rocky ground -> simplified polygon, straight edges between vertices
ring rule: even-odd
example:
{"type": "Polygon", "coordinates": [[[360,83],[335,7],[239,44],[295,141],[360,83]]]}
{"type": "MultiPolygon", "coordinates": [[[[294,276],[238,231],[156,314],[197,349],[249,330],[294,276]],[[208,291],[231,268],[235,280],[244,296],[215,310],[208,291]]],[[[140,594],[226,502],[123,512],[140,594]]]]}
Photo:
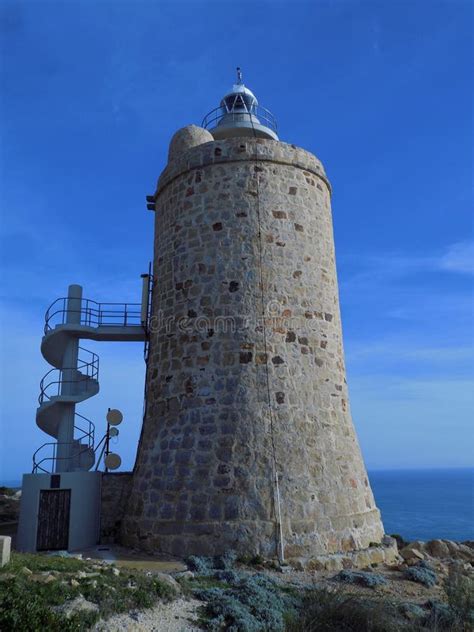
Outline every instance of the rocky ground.
{"type": "Polygon", "coordinates": [[[257,558],[237,560],[232,553],[218,558],[188,558],[188,570],[165,573],[154,570],[118,567],[107,561],[60,556],[14,554],[12,562],[0,571],[0,631],[13,630],[92,630],[96,632],[196,632],[201,629],[240,632],[312,632],[318,630],[388,632],[403,630],[410,632],[428,630],[466,632],[474,630],[473,593],[474,543],[433,540],[429,542],[400,543],[400,560],[390,566],[375,564],[362,570],[346,569],[336,571],[301,571],[257,558]]]}
{"type": "Polygon", "coordinates": [[[0,486],[0,524],[5,523],[17,522],[18,521],[20,505],[21,491],[0,486]]]}
{"type": "MultiPolygon", "coordinates": [[[[67,554],[62,556],[13,554],[11,563],[0,570],[0,628],[1,632],[46,630],[63,632],[85,630],[96,632],[196,632],[200,630],[243,632],[341,632],[404,632],[437,631],[474,632],[474,540],[461,543],[444,540],[406,542],[396,535],[399,553],[390,564],[378,562],[379,549],[368,549],[365,557],[367,565],[364,569],[351,568],[355,558],[335,556],[330,565],[322,568],[321,563],[284,565],[258,558],[238,559],[232,553],[218,558],[190,558],[186,561],[152,558],[115,547],[97,549],[105,559],[88,559],[94,552],[85,552],[83,560],[67,554]]],[[[20,493],[0,487],[0,530],[17,522],[20,493]]]]}
{"type": "Polygon", "coordinates": [[[150,609],[111,616],[108,620],[99,622],[93,627],[93,632],[146,632],[150,631],[157,632],[203,632],[197,622],[199,618],[198,612],[203,603],[196,599],[179,598],[167,604],[162,603],[150,609]]]}

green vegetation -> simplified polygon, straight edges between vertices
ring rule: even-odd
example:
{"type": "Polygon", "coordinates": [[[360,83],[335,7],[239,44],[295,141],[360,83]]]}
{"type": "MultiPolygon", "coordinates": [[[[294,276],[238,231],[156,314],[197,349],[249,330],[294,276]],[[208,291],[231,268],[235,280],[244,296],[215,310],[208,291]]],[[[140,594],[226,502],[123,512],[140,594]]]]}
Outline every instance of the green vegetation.
{"type": "Polygon", "coordinates": [[[5,631],[38,632],[42,630],[67,632],[85,630],[100,617],[105,618],[114,613],[152,606],[159,599],[169,599],[174,596],[174,592],[169,586],[158,579],[133,570],[122,569],[118,575],[113,567],[105,565],[97,566],[92,562],[87,562],[75,559],[52,556],[13,553],[11,563],[0,570],[0,630],[5,631]],[[58,607],[79,596],[83,596],[86,600],[98,606],[98,612],[79,612],[67,619],[58,607]]]}
{"type": "Polygon", "coordinates": [[[443,587],[447,596],[448,605],[452,616],[451,619],[457,630],[466,632],[474,630],[474,580],[470,577],[466,577],[452,569],[443,587]]]}
{"type": "Polygon", "coordinates": [[[0,495],[10,496],[14,496],[16,494],[17,490],[15,489],[3,486],[0,486],[0,495]]]}
{"type": "Polygon", "coordinates": [[[251,573],[233,568],[236,558],[235,554],[227,553],[226,555],[213,558],[193,557],[188,560],[188,564],[198,575],[192,580],[187,580],[186,585],[193,595],[204,602],[201,622],[205,629],[214,632],[225,630],[232,632],[284,632],[287,622],[294,617],[301,603],[301,597],[304,590],[299,591],[293,587],[276,581],[261,573],[251,573]]]}
{"type": "Polygon", "coordinates": [[[376,599],[363,599],[358,595],[346,592],[343,588],[332,591],[321,589],[311,591],[304,600],[300,617],[288,626],[288,632],[396,632],[401,629],[400,619],[393,605],[386,600],[376,599]]]}
{"type": "Polygon", "coordinates": [[[383,576],[379,574],[361,571],[342,570],[333,578],[341,583],[361,585],[367,587],[374,588],[378,586],[387,584],[387,580],[383,576]]]}
{"type": "Polygon", "coordinates": [[[413,566],[410,567],[405,570],[404,575],[405,579],[419,583],[429,588],[434,586],[437,582],[437,577],[435,572],[431,565],[423,560],[413,566]]]}
{"type": "Polygon", "coordinates": [[[349,593],[342,587],[335,591],[320,589],[309,591],[303,601],[299,617],[289,624],[285,632],[455,632],[472,632],[474,628],[474,581],[453,570],[444,586],[447,597],[447,603],[434,600],[429,600],[421,606],[414,603],[398,603],[383,596],[371,598],[365,598],[353,593],[349,593]]]}
{"type": "Polygon", "coordinates": [[[64,557],[53,555],[31,554],[13,552],[10,563],[2,569],[0,569],[0,573],[7,574],[16,574],[26,567],[34,573],[49,571],[57,571],[63,573],[73,573],[79,571],[86,571],[91,564],[82,560],[71,557],[64,557]]]}
{"type": "MultiPolygon", "coordinates": [[[[296,585],[251,569],[235,566],[235,555],[231,553],[214,558],[193,557],[188,561],[194,570],[194,577],[183,576],[179,581],[185,594],[194,596],[202,601],[200,624],[210,632],[375,632],[474,632],[474,581],[453,569],[444,584],[446,600],[431,599],[422,604],[398,601],[383,594],[357,591],[351,584],[375,587],[390,583],[385,577],[371,572],[344,571],[335,576],[339,583],[329,582],[329,588],[296,585]]],[[[173,588],[152,575],[129,569],[116,569],[109,565],[67,557],[13,553],[12,562],[0,571],[0,631],[5,632],[76,632],[87,630],[99,617],[105,618],[115,613],[150,607],[159,599],[169,599],[175,596],[173,588]],[[67,618],[62,606],[79,597],[97,606],[97,611],[77,611],[67,618]]],[[[435,572],[427,563],[412,566],[419,572],[435,572]]]]}

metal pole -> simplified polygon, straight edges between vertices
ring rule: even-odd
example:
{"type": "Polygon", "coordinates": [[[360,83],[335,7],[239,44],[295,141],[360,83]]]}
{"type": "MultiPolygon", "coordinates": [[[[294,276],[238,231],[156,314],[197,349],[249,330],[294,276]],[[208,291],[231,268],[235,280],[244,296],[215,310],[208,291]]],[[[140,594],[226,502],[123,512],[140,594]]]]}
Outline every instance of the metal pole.
{"type": "Polygon", "coordinates": [[[276,491],[277,511],[278,520],[279,536],[279,549],[278,556],[281,563],[285,562],[284,555],[284,546],[282,525],[281,512],[281,505],[279,488],[278,473],[275,467],[275,487],[276,491]]]}
{"type": "MultiPolygon", "coordinates": [[[[106,464],[106,460],[109,453],[110,437],[110,425],[108,421],[107,424],[106,436],[105,447],[105,459],[104,457],[105,470],[106,474],[108,472],[108,468],[106,464]]],[[[109,413],[110,412],[111,408],[108,408],[109,413]]]]}
{"type": "Polygon", "coordinates": [[[150,274],[141,274],[142,282],[142,289],[141,308],[141,312],[140,321],[142,326],[147,330],[148,322],[149,300],[149,286],[150,274]]]}

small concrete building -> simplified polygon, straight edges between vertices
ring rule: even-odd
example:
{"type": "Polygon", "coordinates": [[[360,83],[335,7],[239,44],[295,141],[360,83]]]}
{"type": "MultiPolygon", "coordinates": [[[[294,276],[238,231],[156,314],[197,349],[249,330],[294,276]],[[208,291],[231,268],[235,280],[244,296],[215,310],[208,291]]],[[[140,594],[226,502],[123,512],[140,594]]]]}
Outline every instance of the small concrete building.
{"type": "Polygon", "coordinates": [[[102,519],[102,486],[103,472],[97,470],[101,460],[105,457],[105,466],[120,462],[109,451],[110,423],[102,437],[97,437],[96,424],[76,411],[76,406],[99,393],[99,356],[79,345],[82,339],[102,341],[146,341],[146,305],[119,303],[99,303],[82,297],[82,286],[70,285],[67,297],[56,299],[46,312],[44,334],[41,345],[42,356],[54,367],[40,381],[39,405],[36,412],[36,424],[51,438],[33,454],[32,473],[23,475],[20,517],[17,538],[17,548],[22,551],[71,550],[83,549],[97,544],[100,539],[102,519]]]}

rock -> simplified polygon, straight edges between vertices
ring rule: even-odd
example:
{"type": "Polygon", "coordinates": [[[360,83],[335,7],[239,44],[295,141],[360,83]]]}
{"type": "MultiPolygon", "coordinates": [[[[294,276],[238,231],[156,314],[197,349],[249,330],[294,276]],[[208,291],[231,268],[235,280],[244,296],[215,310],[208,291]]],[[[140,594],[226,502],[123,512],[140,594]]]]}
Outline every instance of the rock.
{"type": "Polygon", "coordinates": [[[155,574],[155,577],[168,586],[177,594],[181,594],[181,587],[177,581],[171,575],[164,573],[159,572],[155,574]]]}
{"type": "Polygon", "coordinates": [[[400,552],[401,557],[406,561],[411,561],[416,560],[414,561],[422,560],[426,557],[424,555],[417,547],[413,547],[413,543],[405,547],[400,552]]]}
{"type": "Polygon", "coordinates": [[[7,536],[0,536],[0,568],[4,567],[4,566],[10,562],[11,548],[11,537],[7,536]]]}
{"type": "Polygon", "coordinates": [[[45,573],[41,573],[39,574],[34,574],[28,575],[28,579],[35,582],[40,583],[47,584],[57,580],[57,578],[53,575],[48,573],[44,574],[45,573]]]}
{"type": "Polygon", "coordinates": [[[27,576],[32,575],[33,573],[30,569],[26,567],[22,567],[20,570],[20,574],[27,576]]]}
{"type": "Polygon", "coordinates": [[[449,549],[447,545],[444,541],[437,539],[431,540],[426,543],[425,548],[429,555],[433,557],[441,559],[449,557],[450,553],[449,549]]]}
{"type": "Polygon", "coordinates": [[[457,557],[458,547],[460,546],[456,542],[448,540],[443,540],[446,545],[449,551],[450,556],[455,557],[457,557]]]}
{"type": "Polygon", "coordinates": [[[111,570],[113,575],[115,576],[119,576],[120,575],[120,571],[117,567],[113,566],[111,570]]]}
{"type": "Polygon", "coordinates": [[[458,546],[458,550],[459,556],[463,559],[467,561],[474,562],[474,552],[470,547],[465,545],[466,544],[459,544],[458,546]]]}
{"type": "Polygon", "coordinates": [[[99,609],[98,605],[86,600],[80,593],[75,599],[68,601],[64,604],[60,606],[53,608],[58,612],[59,612],[68,619],[69,619],[75,614],[79,612],[92,612],[97,613],[99,609]]]}
{"type": "Polygon", "coordinates": [[[15,574],[9,573],[3,573],[1,574],[0,575],[0,582],[5,582],[16,578],[15,574]]]}
{"type": "Polygon", "coordinates": [[[390,536],[383,536],[385,537],[389,537],[393,538],[396,542],[397,546],[399,550],[405,547],[409,544],[401,535],[397,534],[393,534],[390,536]]]}
{"type": "Polygon", "coordinates": [[[444,564],[440,562],[439,561],[437,567],[438,573],[439,573],[444,576],[447,576],[449,572],[448,567],[444,564]]]}
{"type": "Polygon", "coordinates": [[[342,560],[343,570],[345,570],[352,569],[354,566],[354,562],[352,558],[350,557],[343,557],[342,560]]]}
{"type": "Polygon", "coordinates": [[[304,571],[305,569],[305,563],[303,559],[299,558],[293,558],[288,560],[289,565],[295,570],[300,571],[304,571]]]}
{"type": "Polygon", "coordinates": [[[88,574],[83,571],[79,571],[76,573],[76,577],[79,579],[86,579],[88,574]]]}
{"type": "Polygon", "coordinates": [[[178,579],[184,579],[189,580],[194,579],[195,575],[192,571],[186,570],[188,571],[182,571],[174,574],[174,577],[178,579]]]}
{"type": "Polygon", "coordinates": [[[80,586],[80,584],[77,580],[73,578],[73,579],[70,580],[70,584],[72,587],[76,587],[80,586]]]}
{"type": "Polygon", "coordinates": [[[383,550],[381,548],[377,547],[378,548],[372,548],[367,551],[369,559],[369,563],[372,564],[379,564],[383,563],[385,559],[385,555],[383,550]]]}
{"type": "Polygon", "coordinates": [[[353,557],[354,565],[359,568],[364,568],[370,566],[370,557],[368,551],[369,550],[363,550],[355,553],[353,557]]]}
{"type": "Polygon", "coordinates": [[[397,547],[397,540],[394,536],[384,535],[382,539],[382,544],[383,546],[392,547],[397,547]]]}

